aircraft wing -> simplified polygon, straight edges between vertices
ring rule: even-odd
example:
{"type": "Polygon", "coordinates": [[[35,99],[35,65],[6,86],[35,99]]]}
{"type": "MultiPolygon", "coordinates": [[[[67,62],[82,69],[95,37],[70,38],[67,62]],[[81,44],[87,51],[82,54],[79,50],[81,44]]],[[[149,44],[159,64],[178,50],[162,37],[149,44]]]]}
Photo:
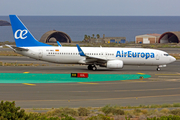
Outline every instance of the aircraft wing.
{"type": "Polygon", "coordinates": [[[100,62],[102,62],[100,63],[105,62],[109,60],[104,58],[98,57],[94,57],[86,55],[84,53],[78,44],[77,45],[77,46],[80,56],[86,57],[86,60],[83,62],[88,63],[100,62]]]}
{"type": "Polygon", "coordinates": [[[20,48],[22,47],[17,47],[5,44],[7,45],[4,45],[10,48],[15,51],[28,51],[30,49],[20,48]]]}

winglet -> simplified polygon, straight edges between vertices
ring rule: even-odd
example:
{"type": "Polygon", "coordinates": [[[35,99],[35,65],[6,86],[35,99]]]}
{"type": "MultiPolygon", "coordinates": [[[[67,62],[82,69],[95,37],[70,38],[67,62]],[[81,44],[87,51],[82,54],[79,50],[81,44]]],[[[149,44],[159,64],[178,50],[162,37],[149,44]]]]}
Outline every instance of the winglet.
{"type": "Polygon", "coordinates": [[[58,40],[57,42],[58,46],[61,47],[62,47],[62,46],[58,40]]]}
{"type": "Polygon", "coordinates": [[[75,45],[77,46],[80,56],[86,56],[78,44],[75,45]]]}

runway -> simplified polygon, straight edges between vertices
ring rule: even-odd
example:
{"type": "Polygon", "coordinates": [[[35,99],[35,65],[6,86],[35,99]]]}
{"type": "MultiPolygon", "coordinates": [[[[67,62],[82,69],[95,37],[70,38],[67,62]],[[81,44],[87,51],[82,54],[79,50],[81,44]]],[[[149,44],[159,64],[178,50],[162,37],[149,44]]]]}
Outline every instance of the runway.
{"type": "Polygon", "coordinates": [[[0,84],[0,100],[16,101],[16,105],[22,108],[46,108],[73,107],[100,107],[108,104],[115,105],[123,105],[121,106],[130,105],[141,105],[170,103],[174,103],[179,102],[180,98],[180,61],[177,61],[171,64],[167,65],[167,67],[160,70],[162,71],[156,71],[156,66],[126,66],[122,69],[116,70],[109,70],[104,68],[100,68],[96,71],[91,71],[87,70],[87,66],[79,65],[61,65],[43,62],[34,60],[24,57],[0,57],[0,61],[5,62],[17,62],[30,63],[47,64],[47,66],[18,66],[0,66],[0,73],[22,73],[26,72],[33,73],[64,73],[69,74],[73,72],[86,72],[90,74],[143,74],[143,73],[151,75],[151,77],[146,79],[140,79],[124,81],[97,82],[91,82],[85,83],[81,82],[75,83],[52,83],[40,84],[34,83],[12,84],[0,84]]]}

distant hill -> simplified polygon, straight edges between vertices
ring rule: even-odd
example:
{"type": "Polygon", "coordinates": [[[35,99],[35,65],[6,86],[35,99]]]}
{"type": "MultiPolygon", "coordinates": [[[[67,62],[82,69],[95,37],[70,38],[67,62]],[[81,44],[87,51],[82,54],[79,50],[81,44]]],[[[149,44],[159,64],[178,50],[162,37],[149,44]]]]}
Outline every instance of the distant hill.
{"type": "Polygon", "coordinates": [[[0,20],[0,26],[11,26],[11,25],[8,21],[0,20]]]}

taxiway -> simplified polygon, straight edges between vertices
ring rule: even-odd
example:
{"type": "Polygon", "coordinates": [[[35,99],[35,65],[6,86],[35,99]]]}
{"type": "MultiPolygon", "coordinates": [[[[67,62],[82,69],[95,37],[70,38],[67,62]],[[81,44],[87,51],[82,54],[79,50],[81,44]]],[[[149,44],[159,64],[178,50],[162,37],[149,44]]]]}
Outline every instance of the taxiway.
{"type": "Polygon", "coordinates": [[[0,61],[5,62],[10,62],[29,63],[46,64],[46,66],[0,66],[0,73],[22,73],[26,72],[33,73],[64,73],[69,74],[73,72],[86,72],[90,74],[147,74],[151,75],[151,78],[143,79],[132,80],[122,81],[100,82],[96,82],[84,83],[83,82],[77,83],[64,83],[42,84],[27,83],[17,84],[0,84],[0,100],[16,101],[16,105],[25,108],[46,108],[73,107],[100,107],[108,104],[115,105],[123,105],[121,106],[130,105],[142,105],[155,104],[174,103],[179,102],[180,98],[180,60],[168,65],[160,71],[156,71],[156,66],[126,66],[122,69],[116,70],[109,70],[104,68],[100,68],[96,71],[91,71],[87,70],[87,66],[81,65],[61,65],[34,60],[24,57],[0,57],[0,61]]]}

